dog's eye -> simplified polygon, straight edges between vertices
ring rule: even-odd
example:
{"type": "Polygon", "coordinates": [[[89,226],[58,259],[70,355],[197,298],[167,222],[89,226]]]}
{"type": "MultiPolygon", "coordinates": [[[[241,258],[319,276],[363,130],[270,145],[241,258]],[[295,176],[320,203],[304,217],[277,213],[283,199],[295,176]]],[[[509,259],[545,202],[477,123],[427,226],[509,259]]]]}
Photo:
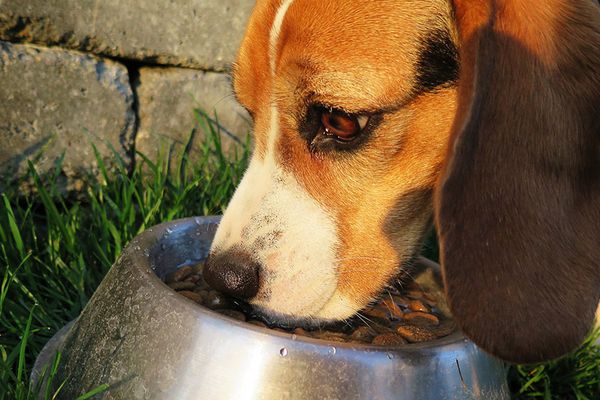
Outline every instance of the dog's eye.
{"type": "Polygon", "coordinates": [[[349,113],[340,109],[320,104],[314,104],[307,108],[304,118],[301,121],[299,127],[300,134],[307,142],[309,149],[312,153],[323,153],[332,151],[337,152],[349,152],[357,149],[367,141],[373,131],[378,125],[382,116],[378,113],[367,112],[355,113],[349,113]]]}
{"type": "Polygon", "coordinates": [[[359,116],[348,114],[340,110],[332,109],[327,110],[323,110],[321,114],[321,122],[323,129],[323,134],[332,136],[341,141],[350,141],[354,139],[366,125],[368,121],[368,117],[364,116],[359,116]]]}

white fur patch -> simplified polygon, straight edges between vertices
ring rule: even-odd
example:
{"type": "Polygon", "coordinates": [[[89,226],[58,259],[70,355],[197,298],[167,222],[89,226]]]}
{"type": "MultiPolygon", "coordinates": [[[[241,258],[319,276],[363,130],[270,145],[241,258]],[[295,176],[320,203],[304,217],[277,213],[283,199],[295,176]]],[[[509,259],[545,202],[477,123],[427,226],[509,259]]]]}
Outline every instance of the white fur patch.
{"type": "Polygon", "coordinates": [[[271,27],[269,41],[270,48],[269,49],[270,65],[272,77],[275,73],[277,55],[276,53],[279,36],[283,22],[285,16],[293,0],[283,0],[275,16],[273,24],[271,27]]]}
{"type": "MultiPolygon", "coordinates": [[[[277,162],[276,145],[280,135],[279,113],[276,104],[272,102],[266,152],[264,159],[255,154],[225,213],[215,237],[212,248],[213,252],[226,251],[234,247],[248,253],[261,264],[259,293],[250,302],[264,312],[280,318],[299,319],[335,319],[348,317],[356,311],[357,305],[337,292],[336,258],[338,241],[335,221],[325,208],[309,195],[292,174],[285,172],[277,162]]],[[[270,31],[270,67],[274,78],[277,43],[285,15],[293,0],[284,0],[277,12],[270,31]]]]}
{"type": "Polygon", "coordinates": [[[335,292],[337,285],[337,274],[335,269],[336,249],[336,228],[330,215],[301,187],[293,176],[282,171],[274,162],[274,157],[266,157],[263,161],[254,156],[251,164],[226,211],[213,243],[213,251],[224,251],[233,247],[240,248],[249,253],[261,264],[259,294],[250,302],[265,311],[294,318],[316,317],[335,292]]]}

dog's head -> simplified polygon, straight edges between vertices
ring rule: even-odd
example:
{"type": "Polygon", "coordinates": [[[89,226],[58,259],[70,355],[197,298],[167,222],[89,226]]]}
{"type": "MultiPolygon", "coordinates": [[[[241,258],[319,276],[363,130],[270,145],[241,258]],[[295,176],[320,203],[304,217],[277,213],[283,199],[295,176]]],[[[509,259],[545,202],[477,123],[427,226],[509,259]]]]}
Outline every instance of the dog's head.
{"type": "MultiPolygon", "coordinates": [[[[600,208],[599,159],[600,145],[592,130],[598,128],[598,118],[590,117],[600,84],[587,76],[600,64],[598,27],[589,26],[595,53],[568,81],[556,74],[581,59],[554,46],[562,39],[555,28],[573,21],[558,18],[591,11],[597,24],[600,12],[589,4],[573,7],[558,3],[540,7],[546,35],[534,40],[519,21],[509,24],[512,2],[501,1],[500,13],[494,4],[475,6],[457,0],[454,6],[445,1],[405,0],[328,1],[318,0],[257,0],[234,70],[236,96],[253,117],[255,147],[251,163],[222,220],[204,273],[209,284],[246,300],[274,321],[303,324],[346,319],[371,302],[418,250],[435,208],[449,301],[462,329],[483,347],[503,357],[521,362],[553,357],[573,347],[589,328],[600,289],[598,267],[600,227],[600,208]],[[537,346],[518,338],[546,318],[550,323],[561,319],[571,326],[552,335],[545,330],[537,346]],[[583,101],[572,92],[587,82],[597,90],[583,89],[583,101]]],[[[569,45],[585,42],[574,33],[569,45]]]]}

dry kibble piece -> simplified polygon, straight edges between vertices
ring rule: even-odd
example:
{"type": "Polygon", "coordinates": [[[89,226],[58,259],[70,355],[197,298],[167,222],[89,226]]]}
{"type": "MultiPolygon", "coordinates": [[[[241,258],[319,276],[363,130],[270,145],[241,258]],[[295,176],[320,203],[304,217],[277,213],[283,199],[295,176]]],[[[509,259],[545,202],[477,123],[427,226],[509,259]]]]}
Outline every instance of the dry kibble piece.
{"type": "Polygon", "coordinates": [[[439,318],[432,314],[419,311],[415,311],[410,313],[406,313],[404,316],[404,320],[409,321],[412,323],[419,325],[439,325],[439,318]]]}
{"type": "Polygon", "coordinates": [[[363,314],[369,317],[379,318],[382,319],[387,320],[389,315],[387,311],[386,310],[376,306],[377,307],[374,307],[368,308],[363,311],[363,314]]]}
{"type": "Polygon", "coordinates": [[[172,289],[176,291],[187,290],[192,290],[196,287],[195,283],[191,282],[183,281],[179,281],[181,282],[173,282],[168,284],[168,286],[172,289]]]}
{"type": "Polygon", "coordinates": [[[450,335],[452,333],[456,330],[456,326],[453,320],[448,319],[446,320],[442,320],[438,326],[431,327],[430,330],[436,337],[437,338],[439,338],[450,335]]]}
{"type": "Polygon", "coordinates": [[[245,314],[239,311],[227,309],[216,310],[219,313],[240,321],[246,321],[246,319],[245,314]]]}
{"type": "Polygon", "coordinates": [[[365,326],[358,326],[352,333],[350,337],[351,340],[362,342],[371,342],[373,338],[373,334],[372,330],[365,326]]]}
{"type": "Polygon", "coordinates": [[[202,296],[203,297],[203,301],[205,301],[208,296],[208,291],[204,289],[199,287],[195,287],[192,291],[202,296]]]}
{"type": "Polygon", "coordinates": [[[423,296],[423,292],[420,290],[409,290],[405,292],[405,296],[412,299],[421,299],[423,296]]]}
{"type": "Polygon", "coordinates": [[[305,329],[298,327],[299,328],[295,328],[293,332],[294,334],[304,336],[310,337],[311,336],[305,329]]]}
{"type": "Polygon", "coordinates": [[[375,345],[388,346],[393,346],[405,344],[407,343],[405,339],[401,336],[393,333],[384,333],[386,334],[381,334],[377,336],[373,339],[371,343],[375,345]]]}
{"type": "Polygon", "coordinates": [[[428,306],[423,303],[422,301],[416,299],[409,302],[408,307],[410,310],[415,311],[428,312],[430,311],[428,306]]]}
{"type": "Polygon", "coordinates": [[[197,282],[202,278],[199,275],[195,274],[193,274],[184,279],[184,282],[191,282],[195,284],[197,282]]]}
{"type": "Polygon", "coordinates": [[[333,341],[339,341],[343,342],[347,341],[347,338],[345,334],[339,332],[327,331],[316,331],[312,333],[312,337],[319,339],[333,341]]]}
{"type": "Polygon", "coordinates": [[[385,305],[392,315],[393,316],[397,318],[402,318],[404,314],[402,310],[400,308],[395,302],[390,299],[386,299],[383,301],[383,305],[385,305]]]}
{"type": "Polygon", "coordinates": [[[438,337],[428,330],[421,327],[409,325],[401,325],[396,328],[396,332],[403,337],[410,343],[414,343],[432,340],[438,337]]]}
{"type": "Polygon", "coordinates": [[[202,303],[203,299],[202,296],[197,293],[191,291],[183,290],[184,291],[180,291],[177,293],[185,297],[198,303],[202,303]]]}
{"type": "Polygon", "coordinates": [[[203,261],[192,266],[192,270],[194,274],[201,274],[203,271],[204,265],[203,261]]]}
{"type": "Polygon", "coordinates": [[[185,266],[176,270],[171,273],[167,274],[165,280],[167,283],[178,282],[183,280],[192,274],[192,267],[190,266],[185,266]]]}

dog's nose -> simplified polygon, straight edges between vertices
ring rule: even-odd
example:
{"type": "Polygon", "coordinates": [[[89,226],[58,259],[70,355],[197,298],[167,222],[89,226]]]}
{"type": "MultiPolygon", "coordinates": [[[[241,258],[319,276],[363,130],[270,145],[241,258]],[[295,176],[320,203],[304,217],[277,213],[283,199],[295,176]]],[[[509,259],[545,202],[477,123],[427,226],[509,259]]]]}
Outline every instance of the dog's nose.
{"type": "Polygon", "coordinates": [[[204,279],[212,288],[240,299],[248,300],[257,294],[259,287],[259,276],[260,264],[252,260],[250,256],[245,253],[237,251],[234,252],[230,251],[219,255],[210,256],[206,262],[203,272],[204,279]]]}

